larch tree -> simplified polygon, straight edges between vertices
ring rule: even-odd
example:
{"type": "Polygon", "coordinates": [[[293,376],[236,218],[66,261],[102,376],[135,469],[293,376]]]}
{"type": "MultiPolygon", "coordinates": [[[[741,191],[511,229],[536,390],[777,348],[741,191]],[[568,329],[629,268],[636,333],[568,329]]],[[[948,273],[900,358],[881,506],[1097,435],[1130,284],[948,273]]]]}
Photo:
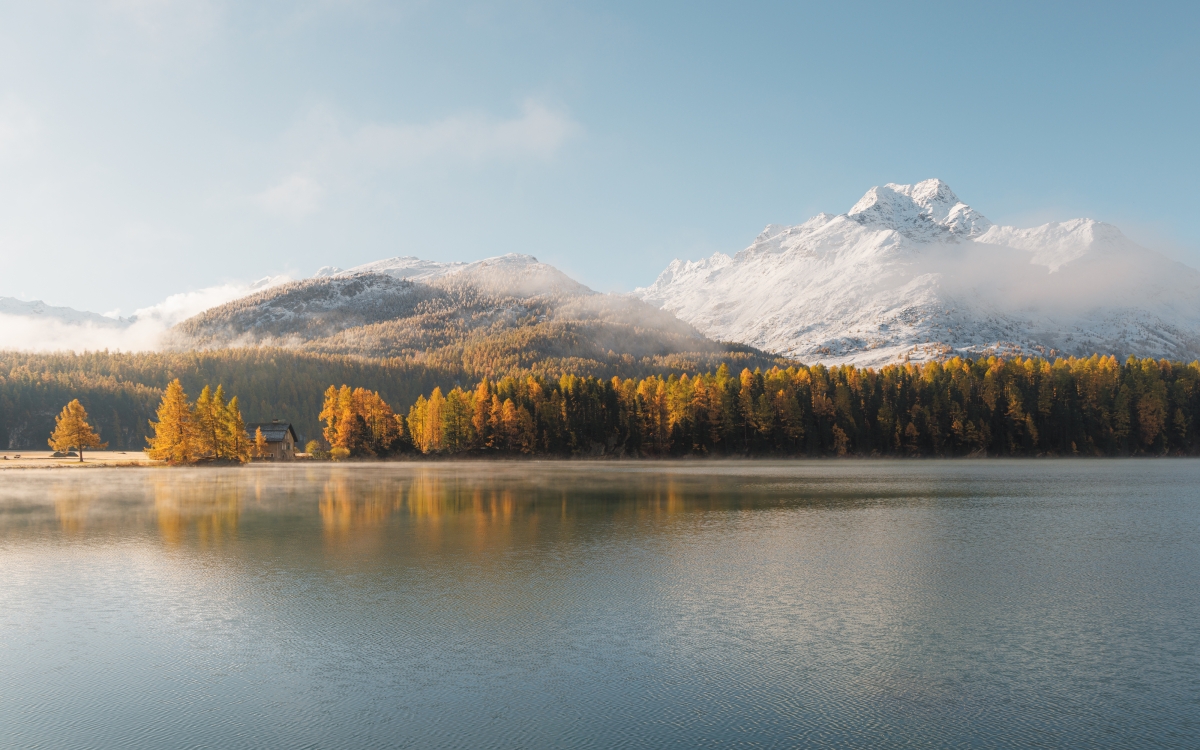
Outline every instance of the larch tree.
{"type": "Polygon", "coordinates": [[[107,446],[94,431],[88,422],[87,412],[78,399],[74,399],[66,405],[56,419],[56,427],[48,441],[50,446],[56,450],[64,452],[77,447],[79,460],[82,463],[85,448],[103,448],[107,446]]]}
{"type": "Polygon", "coordinates": [[[377,392],[343,385],[341,389],[331,386],[325,393],[324,407],[319,416],[325,422],[324,437],[331,447],[331,455],[339,460],[350,457],[381,456],[391,454],[399,448],[405,438],[404,422],[380,396],[377,392]]]}
{"type": "Polygon", "coordinates": [[[194,460],[195,427],[192,410],[179,380],[175,379],[168,385],[157,412],[158,422],[149,422],[155,434],[147,440],[149,447],[146,451],[150,458],[174,464],[188,463],[194,460]]]}
{"type": "MultiPolygon", "coordinates": [[[[340,442],[340,428],[342,411],[339,407],[340,401],[340,390],[335,386],[331,384],[325,392],[323,407],[317,418],[325,423],[323,434],[326,441],[331,447],[337,447],[340,442]]],[[[350,387],[343,385],[342,389],[348,392],[350,387]]]]}
{"type": "Polygon", "coordinates": [[[267,446],[267,442],[262,432],[261,427],[256,428],[254,440],[254,456],[261,458],[267,456],[269,452],[267,446]]]}
{"type": "Polygon", "coordinates": [[[207,384],[205,385],[196,401],[194,409],[195,440],[194,451],[197,457],[212,458],[223,458],[222,449],[221,430],[225,407],[222,387],[218,386],[215,395],[207,384]]]}
{"type": "MultiPolygon", "coordinates": [[[[244,463],[250,460],[250,441],[246,431],[237,396],[233,396],[224,407],[221,413],[221,421],[219,433],[221,450],[221,455],[225,458],[235,460],[244,463]]],[[[221,388],[218,387],[217,393],[221,395],[221,388]]]]}

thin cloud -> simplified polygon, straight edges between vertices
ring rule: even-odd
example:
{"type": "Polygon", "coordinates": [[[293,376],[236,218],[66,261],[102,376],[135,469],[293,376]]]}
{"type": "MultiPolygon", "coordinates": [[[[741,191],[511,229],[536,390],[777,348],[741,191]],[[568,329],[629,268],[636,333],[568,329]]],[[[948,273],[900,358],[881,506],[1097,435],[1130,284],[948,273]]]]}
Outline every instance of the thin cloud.
{"type": "Polygon", "coordinates": [[[298,218],[316,211],[324,190],[313,178],[303,175],[293,175],[277,185],[258,194],[253,200],[269,213],[292,218],[298,218]]]}
{"type": "Polygon", "coordinates": [[[473,163],[495,160],[549,159],[559,151],[565,143],[581,131],[580,125],[567,115],[536,102],[526,102],[519,117],[503,120],[475,115],[451,117],[426,125],[369,125],[360,129],[353,139],[352,148],[364,158],[373,158],[385,162],[406,164],[420,161],[445,158],[473,163]]]}
{"type": "Polygon", "coordinates": [[[38,121],[32,109],[13,97],[8,97],[0,102],[0,159],[9,160],[32,154],[38,132],[38,121]]]}
{"type": "Polygon", "coordinates": [[[104,0],[99,7],[112,19],[119,21],[124,30],[133,30],[135,38],[150,45],[158,51],[179,51],[180,47],[189,48],[197,42],[208,39],[219,29],[224,13],[223,4],[212,0],[104,0]]]}
{"type": "Polygon", "coordinates": [[[102,322],[87,321],[80,323],[68,322],[56,317],[0,314],[0,349],[31,351],[95,351],[104,349],[126,351],[152,351],[161,348],[163,336],[172,326],[207,309],[291,280],[288,276],[273,276],[251,283],[233,282],[170,296],[155,305],[137,310],[131,319],[102,322]]]}
{"type": "Polygon", "coordinates": [[[417,170],[433,166],[460,165],[476,168],[485,164],[543,162],[553,159],[571,140],[581,135],[583,127],[565,112],[530,99],[516,117],[502,118],[479,114],[458,115],[423,124],[369,124],[351,127],[326,109],[316,109],[284,137],[284,146],[294,165],[290,175],[273,186],[251,197],[251,201],[270,214],[293,218],[304,216],[317,210],[331,187],[340,188],[367,180],[389,170],[417,170]]]}

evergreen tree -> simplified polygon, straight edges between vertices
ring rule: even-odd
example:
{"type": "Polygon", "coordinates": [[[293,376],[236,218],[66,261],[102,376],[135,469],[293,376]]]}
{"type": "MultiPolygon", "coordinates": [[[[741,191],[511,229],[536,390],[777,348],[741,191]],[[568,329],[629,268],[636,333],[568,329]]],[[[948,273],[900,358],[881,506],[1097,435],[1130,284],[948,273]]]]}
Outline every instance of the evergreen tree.
{"type": "Polygon", "coordinates": [[[89,423],[87,412],[78,399],[74,399],[66,405],[56,419],[56,427],[48,441],[50,446],[57,451],[65,452],[77,447],[79,460],[83,462],[84,448],[106,448],[108,443],[102,442],[89,423]]]}

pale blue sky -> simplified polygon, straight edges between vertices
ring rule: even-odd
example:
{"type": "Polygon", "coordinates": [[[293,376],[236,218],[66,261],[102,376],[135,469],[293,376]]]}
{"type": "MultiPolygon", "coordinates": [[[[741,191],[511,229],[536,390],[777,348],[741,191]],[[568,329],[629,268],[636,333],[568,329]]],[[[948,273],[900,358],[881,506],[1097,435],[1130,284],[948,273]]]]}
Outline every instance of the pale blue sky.
{"type": "Polygon", "coordinates": [[[1026,225],[1084,215],[1118,224],[1137,240],[1200,266],[1200,221],[1195,184],[1200,155],[1195,142],[1200,104],[1200,6],[1194,3],[911,3],[737,3],[241,2],[157,0],[59,1],[0,3],[0,294],[101,311],[134,309],[186,289],[283,272],[305,277],[326,263],[346,267],[395,254],[467,261],[507,252],[530,252],[599,290],[626,290],[649,283],[672,258],[741,250],[767,223],[797,223],[820,211],[843,212],[871,185],[939,177],[993,221],[1026,225]]]}

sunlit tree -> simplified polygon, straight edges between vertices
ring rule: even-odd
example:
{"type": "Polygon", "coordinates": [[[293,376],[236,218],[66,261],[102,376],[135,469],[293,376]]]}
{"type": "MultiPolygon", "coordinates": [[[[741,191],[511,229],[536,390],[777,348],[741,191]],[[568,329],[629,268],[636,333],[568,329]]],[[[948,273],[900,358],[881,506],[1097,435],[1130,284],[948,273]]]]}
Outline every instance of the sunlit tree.
{"type": "Polygon", "coordinates": [[[49,445],[57,451],[66,452],[75,447],[78,451],[79,462],[83,462],[84,448],[107,448],[107,443],[102,441],[88,422],[87,412],[78,399],[74,399],[66,405],[56,419],[56,427],[49,439],[49,445]]]}
{"type": "Polygon", "coordinates": [[[157,412],[158,421],[150,423],[154,435],[146,439],[150,446],[146,451],[150,458],[174,464],[188,463],[195,460],[195,425],[192,411],[180,381],[176,378],[167,387],[157,412]]]}

